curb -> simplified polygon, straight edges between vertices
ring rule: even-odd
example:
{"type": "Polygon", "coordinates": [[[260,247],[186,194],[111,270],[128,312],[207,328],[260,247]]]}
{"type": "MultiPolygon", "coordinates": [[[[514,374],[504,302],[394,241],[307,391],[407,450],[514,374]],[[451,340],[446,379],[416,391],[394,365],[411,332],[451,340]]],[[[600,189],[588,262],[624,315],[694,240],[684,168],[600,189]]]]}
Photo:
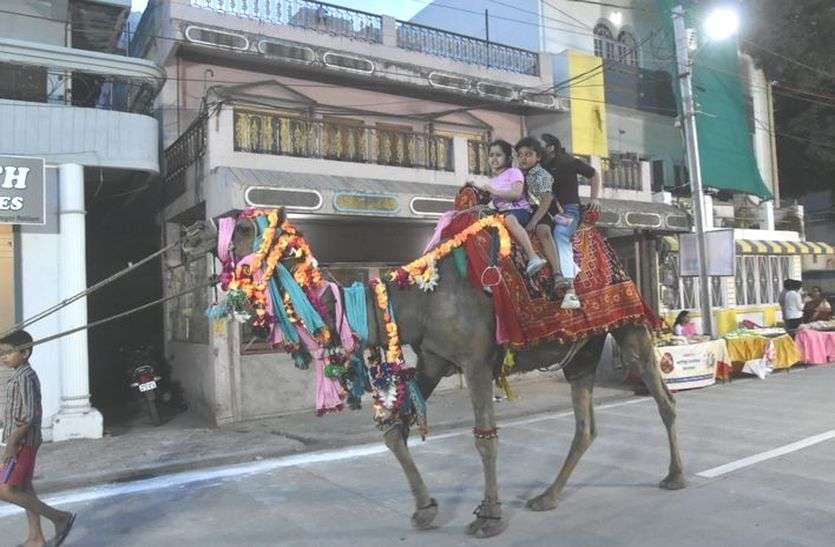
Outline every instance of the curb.
{"type": "MultiPolygon", "coordinates": [[[[378,431],[365,432],[349,436],[321,435],[301,436],[287,432],[274,431],[269,434],[277,434],[302,443],[302,447],[224,454],[196,459],[185,459],[115,471],[81,474],[59,479],[36,480],[35,484],[39,493],[54,494],[61,491],[98,486],[108,484],[132,482],[187,471],[216,467],[220,467],[328,449],[333,449],[378,441],[382,443],[382,434],[378,431]]],[[[510,420],[543,414],[564,412],[571,409],[571,404],[557,404],[547,409],[538,409],[508,414],[501,417],[499,423],[510,420]]],[[[472,422],[469,418],[452,420],[438,424],[433,428],[432,433],[441,433],[469,427],[472,422]]],[[[596,399],[596,405],[631,399],[633,395],[626,393],[622,395],[613,395],[596,399]]]]}

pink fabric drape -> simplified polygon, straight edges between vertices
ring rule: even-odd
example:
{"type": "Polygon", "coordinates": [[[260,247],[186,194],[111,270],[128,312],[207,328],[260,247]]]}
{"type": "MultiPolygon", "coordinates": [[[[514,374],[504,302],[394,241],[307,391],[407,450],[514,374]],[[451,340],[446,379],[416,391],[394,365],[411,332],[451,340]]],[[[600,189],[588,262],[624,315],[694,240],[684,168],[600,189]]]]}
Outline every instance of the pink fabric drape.
{"type": "Polygon", "coordinates": [[[423,252],[426,254],[440,242],[442,232],[452,221],[457,211],[446,211],[439,219],[437,223],[432,237],[426,246],[423,252]]]}
{"type": "MultiPolygon", "coordinates": [[[[320,345],[304,328],[296,327],[303,344],[312,357],[316,375],[316,412],[320,415],[341,409],[345,395],[344,391],[339,381],[328,378],[324,376],[325,360],[327,350],[320,345]]],[[[350,353],[354,351],[354,339],[347,320],[344,316],[343,306],[338,288],[335,283],[327,282],[319,290],[319,297],[323,295],[325,290],[331,290],[335,300],[335,326],[338,332],[331,335],[339,337],[343,352],[350,353]]]]}
{"type": "Polygon", "coordinates": [[[237,220],[230,217],[223,217],[218,222],[218,238],[217,251],[218,257],[223,264],[226,264],[230,259],[229,250],[229,246],[232,240],[237,220]]]}

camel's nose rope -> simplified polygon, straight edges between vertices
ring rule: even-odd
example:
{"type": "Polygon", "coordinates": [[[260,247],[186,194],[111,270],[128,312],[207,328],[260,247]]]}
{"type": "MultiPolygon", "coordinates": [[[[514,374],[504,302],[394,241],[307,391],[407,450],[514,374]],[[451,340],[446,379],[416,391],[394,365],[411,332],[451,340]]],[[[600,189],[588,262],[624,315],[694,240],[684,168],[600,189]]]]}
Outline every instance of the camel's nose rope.
{"type": "MultiPolygon", "coordinates": [[[[20,322],[0,334],[0,338],[37,322],[53,314],[100,289],[121,278],[174,248],[179,246],[185,256],[210,252],[204,248],[208,236],[212,237],[210,231],[211,227],[202,222],[198,222],[184,229],[180,238],[135,263],[131,263],[125,268],[83,290],[40,312],[35,315],[20,322]]],[[[106,323],[142,310],[154,305],[173,299],[175,297],[167,297],[128,310],[119,314],[41,339],[31,344],[17,348],[16,350],[26,349],[76,332],[106,323]]],[[[178,297],[211,285],[211,283],[194,287],[176,295],[178,297]]]]}

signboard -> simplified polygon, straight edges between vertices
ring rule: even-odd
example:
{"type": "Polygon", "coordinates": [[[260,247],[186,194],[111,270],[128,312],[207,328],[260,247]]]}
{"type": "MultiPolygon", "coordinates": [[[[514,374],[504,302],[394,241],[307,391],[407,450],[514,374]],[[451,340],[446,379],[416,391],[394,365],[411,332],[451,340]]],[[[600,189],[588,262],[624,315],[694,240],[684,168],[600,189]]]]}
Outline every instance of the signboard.
{"type": "Polygon", "coordinates": [[[685,345],[657,347],[656,352],[657,357],[664,381],[671,390],[679,390],[705,387],[715,383],[717,365],[721,363],[730,364],[730,360],[725,339],[685,345]]]}
{"type": "Polygon", "coordinates": [[[398,212],[400,207],[397,198],[394,196],[382,194],[374,194],[354,193],[340,192],[334,198],[334,208],[340,212],[359,213],[394,214],[398,212]]]}
{"type": "Polygon", "coordinates": [[[45,204],[45,159],[37,158],[6,156],[0,156],[0,224],[41,225],[46,223],[45,204]]]}
{"type": "MultiPolygon", "coordinates": [[[[735,276],[735,260],[736,250],[733,229],[704,232],[707,257],[707,276],[735,276]]],[[[699,276],[699,269],[697,249],[697,238],[695,233],[679,234],[680,277],[699,276]]]]}

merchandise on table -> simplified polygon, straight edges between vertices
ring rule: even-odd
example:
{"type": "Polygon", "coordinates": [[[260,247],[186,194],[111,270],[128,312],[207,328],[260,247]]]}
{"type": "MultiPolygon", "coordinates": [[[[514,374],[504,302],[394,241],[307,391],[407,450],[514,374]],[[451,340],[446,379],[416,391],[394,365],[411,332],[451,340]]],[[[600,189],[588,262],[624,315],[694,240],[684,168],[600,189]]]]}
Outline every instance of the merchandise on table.
{"type": "Polygon", "coordinates": [[[825,364],[829,362],[835,362],[835,331],[817,330],[813,328],[803,328],[798,330],[795,336],[795,342],[801,354],[802,362],[808,364],[825,364]]]}
{"type": "Polygon", "coordinates": [[[770,344],[773,349],[773,358],[768,360],[774,369],[782,369],[789,368],[801,361],[800,351],[792,338],[786,334],[781,335],[771,338],[756,334],[747,334],[735,331],[724,336],[735,372],[740,372],[746,362],[762,359],[768,355],[770,344]]]}

